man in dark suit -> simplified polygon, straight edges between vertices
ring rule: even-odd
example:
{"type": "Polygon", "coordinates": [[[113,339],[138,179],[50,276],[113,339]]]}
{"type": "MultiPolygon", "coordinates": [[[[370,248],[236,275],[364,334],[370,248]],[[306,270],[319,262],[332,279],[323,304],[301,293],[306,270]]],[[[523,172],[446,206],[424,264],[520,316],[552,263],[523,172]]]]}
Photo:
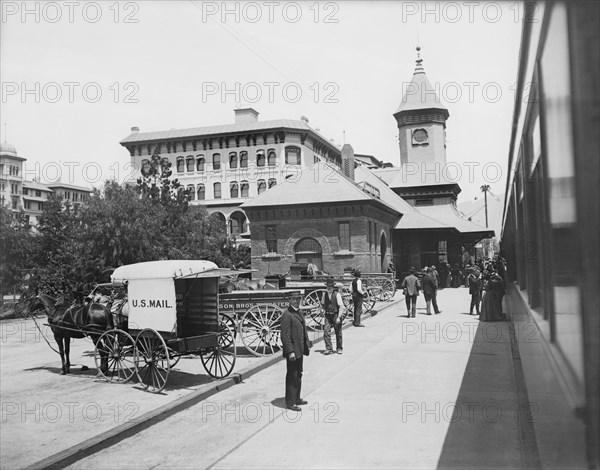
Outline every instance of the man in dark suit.
{"type": "Polygon", "coordinates": [[[434,272],[433,268],[429,267],[426,274],[422,280],[422,286],[427,308],[427,315],[431,315],[431,304],[433,303],[434,312],[437,314],[441,313],[441,309],[440,311],[437,304],[437,298],[438,282],[434,272]]]}
{"type": "Polygon", "coordinates": [[[300,297],[295,297],[290,300],[288,309],[283,312],[281,319],[281,335],[283,350],[283,354],[286,359],[287,370],[285,384],[286,391],[285,398],[286,408],[295,411],[301,411],[298,405],[304,405],[308,403],[301,398],[301,391],[303,367],[303,355],[309,355],[309,350],[312,345],[308,337],[304,316],[300,308],[300,297]]]}

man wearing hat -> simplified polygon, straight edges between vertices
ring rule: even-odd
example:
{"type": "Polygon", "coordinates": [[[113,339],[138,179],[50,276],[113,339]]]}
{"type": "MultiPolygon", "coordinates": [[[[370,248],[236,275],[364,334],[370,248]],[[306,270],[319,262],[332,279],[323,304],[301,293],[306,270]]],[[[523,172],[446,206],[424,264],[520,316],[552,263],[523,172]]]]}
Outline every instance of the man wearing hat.
{"type": "Polygon", "coordinates": [[[420,281],[416,274],[417,271],[415,267],[411,267],[409,271],[409,275],[405,277],[402,283],[403,292],[405,296],[405,300],[407,309],[407,318],[413,317],[414,318],[416,314],[416,304],[417,298],[420,288],[420,281]]]}
{"type": "Polygon", "coordinates": [[[351,285],[352,291],[352,295],[354,310],[353,326],[358,327],[364,327],[361,321],[362,309],[363,303],[363,299],[366,293],[364,289],[363,284],[361,278],[361,271],[357,269],[354,272],[355,279],[353,280],[351,285]]]}
{"type": "Polygon", "coordinates": [[[342,354],[343,347],[342,342],[342,323],[346,309],[340,293],[335,287],[335,282],[331,278],[327,280],[327,292],[324,292],[320,302],[325,312],[325,323],[323,326],[323,338],[325,341],[325,354],[329,354],[333,353],[333,347],[331,343],[331,326],[335,334],[335,347],[338,354],[342,354]]]}
{"type": "Polygon", "coordinates": [[[287,372],[285,382],[285,400],[286,408],[295,411],[300,411],[299,405],[304,405],[308,403],[301,398],[301,392],[303,368],[303,355],[309,355],[311,344],[308,335],[304,316],[300,308],[300,297],[294,297],[290,300],[288,309],[283,312],[281,319],[281,335],[283,355],[286,359],[287,372]]]}
{"type": "Polygon", "coordinates": [[[471,295],[470,312],[472,316],[474,307],[478,316],[480,313],[480,307],[482,288],[483,284],[479,270],[476,268],[472,268],[469,272],[467,279],[467,284],[469,288],[469,292],[471,295]]]}

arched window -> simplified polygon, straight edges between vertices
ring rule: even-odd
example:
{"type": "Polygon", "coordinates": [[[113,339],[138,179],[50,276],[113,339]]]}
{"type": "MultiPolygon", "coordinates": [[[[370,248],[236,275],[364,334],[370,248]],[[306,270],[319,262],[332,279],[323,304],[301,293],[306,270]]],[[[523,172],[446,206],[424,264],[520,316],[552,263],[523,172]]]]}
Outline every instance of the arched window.
{"type": "Polygon", "coordinates": [[[197,188],[197,199],[200,200],[205,200],[205,187],[203,184],[199,184],[197,188]]]}
{"type": "Polygon", "coordinates": [[[221,197],[221,183],[219,182],[215,182],[213,186],[214,192],[214,199],[220,199],[221,197]]]}
{"type": "Polygon", "coordinates": [[[241,151],[239,156],[240,162],[239,160],[240,166],[240,168],[247,168],[248,166],[248,155],[247,151],[241,151]]]}
{"type": "Polygon", "coordinates": [[[213,170],[220,170],[221,168],[221,158],[220,154],[216,153],[213,155],[212,161],[213,159],[213,170]]]}
{"type": "Polygon", "coordinates": [[[184,158],[182,157],[178,157],[177,160],[177,172],[179,173],[183,173],[184,171],[184,158]]]}
{"type": "Polygon", "coordinates": [[[296,262],[309,263],[315,264],[319,270],[323,270],[322,261],[322,248],[318,241],[313,238],[307,237],[297,241],[294,249],[296,262]]]}
{"type": "Polygon", "coordinates": [[[270,178],[268,181],[268,187],[269,189],[277,185],[277,180],[274,178],[270,178]]]}
{"type": "Polygon", "coordinates": [[[147,175],[150,169],[150,160],[146,159],[143,159],[141,163],[141,172],[143,176],[147,175]]]}
{"type": "Polygon", "coordinates": [[[261,194],[267,189],[265,180],[261,180],[263,179],[257,181],[257,190],[258,194],[261,194]]]}
{"type": "Polygon", "coordinates": [[[232,169],[236,169],[238,165],[238,160],[237,153],[235,152],[231,152],[229,155],[229,168],[232,169]]]}
{"type": "Polygon", "coordinates": [[[198,155],[196,158],[197,171],[199,172],[203,172],[205,169],[205,159],[203,155],[198,155]]]}
{"type": "Polygon", "coordinates": [[[194,158],[193,156],[188,156],[186,159],[186,166],[187,172],[193,172],[195,167],[195,163],[194,158]]]}
{"type": "Polygon", "coordinates": [[[249,185],[248,181],[242,181],[240,185],[241,198],[242,197],[249,197],[249,185]]]}
{"type": "Polygon", "coordinates": [[[230,196],[231,198],[235,198],[239,197],[239,186],[237,182],[236,181],[232,181],[230,184],[230,196]]]}
{"type": "Polygon", "coordinates": [[[266,163],[265,155],[265,151],[263,150],[257,150],[256,155],[257,168],[258,167],[264,167],[266,163]]]}
{"type": "Polygon", "coordinates": [[[267,156],[268,162],[268,166],[276,166],[277,162],[277,155],[275,150],[273,149],[269,149],[268,152],[268,158],[267,156]]]}
{"type": "Polygon", "coordinates": [[[285,148],[285,161],[286,165],[301,165],[301,156],[300,147],[290,146],[285,148]]]}
{"type": "Polygon", "coordinates": [[[189,200],[191,201],[195,200],[195,198],[196,194],[194,185],[188,185],[187,187],[189,195],[189,200]]]}

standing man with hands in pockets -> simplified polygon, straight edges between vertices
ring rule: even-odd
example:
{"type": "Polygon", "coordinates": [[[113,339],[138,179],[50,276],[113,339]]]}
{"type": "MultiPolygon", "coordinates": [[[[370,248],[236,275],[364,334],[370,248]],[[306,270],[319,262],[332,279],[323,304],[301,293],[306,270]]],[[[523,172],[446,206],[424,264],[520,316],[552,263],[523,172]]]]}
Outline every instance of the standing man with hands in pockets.
{"type": "Polygon", "coordinates": [[[281,319],[281,335],[283,354],[286,359],[287,370],[285,382],[285,400],[286,408],[295,411],[301,411],[299,405],[304,405],[308,403],[301,398],[301,392],[303,368],[303,356],[308,355],[312,345],[308,337],[305,319],[300,307],[300,297],[293,297],[290,300],[288,309],[283,312],[281,319]]]}
{"type": "Polygon", "coordinates": [[[326,292],[322,295],[321,303],[324,309],[324,339],[326,350],[324,354],[328,355],[333,353],[331,337],[331,328],[333,327],[336,339],[336,349],[338,354],[342,354],[343,350],[342,337],[342,323],[344,316],[345,308],[341,294],[335,287],[335,283],[333,279],[328,279],[326,283],[326,292]]]}
{"type": "Polygon", "coordinates": [[[353,326],[358,327],[364,327],[361,321],[362,310],[363,302],[364,295],[366,294],[361,278],[361,272],[357,268],[354,272],[355,279],[353,280],[351,285],[352,289],[352,297],[354,308],[354,313],[353,326]]]}

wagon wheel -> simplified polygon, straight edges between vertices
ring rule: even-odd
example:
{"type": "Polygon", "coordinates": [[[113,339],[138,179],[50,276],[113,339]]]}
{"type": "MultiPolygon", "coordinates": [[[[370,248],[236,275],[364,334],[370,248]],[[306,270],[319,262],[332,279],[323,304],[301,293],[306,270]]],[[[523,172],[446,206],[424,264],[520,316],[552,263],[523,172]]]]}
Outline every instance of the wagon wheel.
{"type": "Polygon", "coordinates": [[[263,356],[272,354],[281,349],[281,322],[282,310],[277,305],[271,304],[257,304],[247,310],[242,318],[240,330],[242,342],[247,349],[253,354],[257,356],[263,356]]]}
{"type": "Polygon", "coordinates": [[[181,355],[169,348],[169,361],[170,369],[174,368],[178,363],[181,358],[181,355]]]}
{"type": "Polygon", "coordinates": [[[112,382],[126,382],[132,377],[135,372],[135,368],[134,351],[135,347],[133,338],[127,333],[118,329],[113,329],[104,332],[97,341],[94,353],[94,357],[97,369],[103,377],[112,382]]]}
{"type": "Polygon", "coordinates": [[[164,340],[160,334],[154,330],[150,329],[143,329],[137,336],[135,342],[135,362],[136,374],[140,382],[145,389],[153,393],[160,393],[165,387],[170,370],[170,358],[168,349],[164,340]]]}
{"type": "Polygon", "coordinates": [[[219,320],[219,330],[217,341],[217,346],[203,351],[201,356],[201,360],[205,369],[209,375],[215,378],[223,378],[228,376],[233,370],[236,360],[236,345],[234,339],[234,332],[224,321],[219,320]],[[223,346],[228,343],[230,346],[223,346]]]}
{"type": "MultiPolygon", "coordinates": [[[[351,293],[351,289],[345,286],[341,290],[342,298],[346,307],[348,311],[349,316],[352,316],[354,311],[354,304],[351,293]]],[[[367,288],[367,292],[363,299],[362,310],[361,316],[371,311],[374,307],[376,300],[374,296],[370,294],[367,288]]]]}
{"type": "Polygon", "coordinates": [[[384,277],[377,277],[370,280],[370,283],[373,288],[373,293],[375,294],[376,300],[387,301],[391,300],[395,292],[395,283],[391,279],[384,277]]]}
{"type": "Polygon", "coordinates": [[[324,309],[321,302],[322,297],[326,289],[318,289],[311,292],[304,297],[301,304],[306,307],[314,307],[309,310],[305,318],[307,327],[313,330],[322,330],[324,326],[324,309]]]}
{"type": "Polygon", "coordinates": [[[223,335],[220,339],[223,343],[220,347],[226,348],[230,346],[235,341],[237,334],[237,330],[235,320],[231,316],[227,314],[221,313],[219,322],[220,328],[223,324],[229,327],[232,333],[231,335],[223,335]]]}

